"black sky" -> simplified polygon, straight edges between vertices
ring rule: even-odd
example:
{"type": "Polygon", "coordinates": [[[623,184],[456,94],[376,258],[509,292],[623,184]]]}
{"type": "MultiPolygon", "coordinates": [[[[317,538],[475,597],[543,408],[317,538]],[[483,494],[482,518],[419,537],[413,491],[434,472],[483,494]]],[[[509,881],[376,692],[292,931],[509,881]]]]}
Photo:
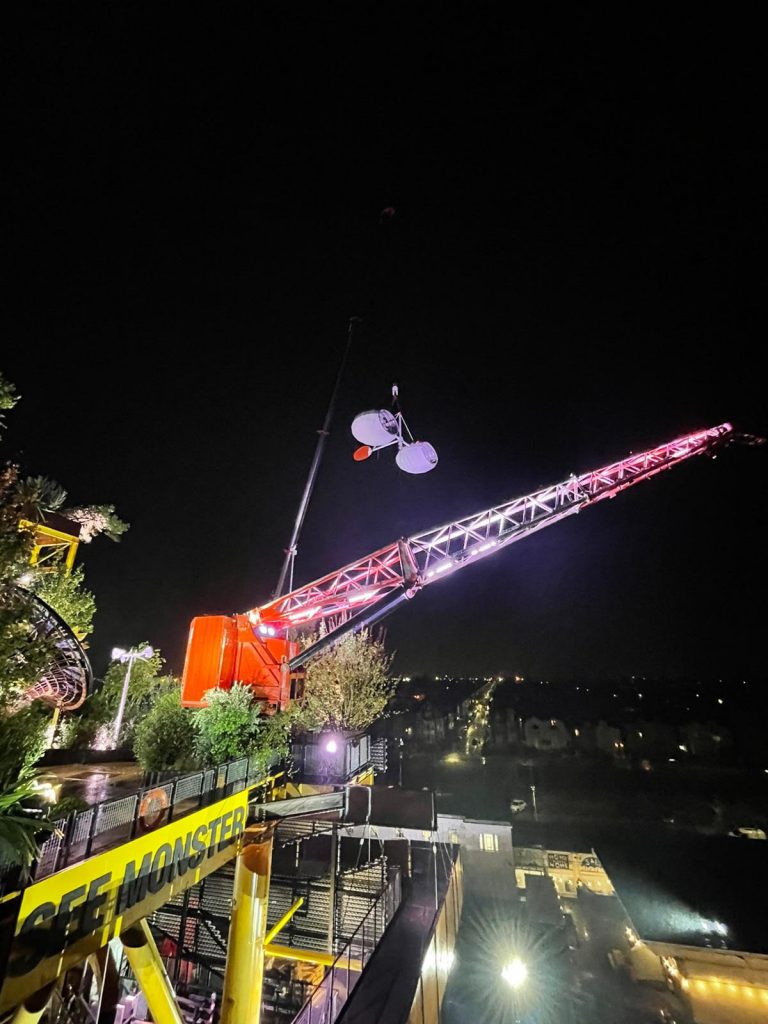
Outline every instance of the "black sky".
{"type": "MultiPolygon", "coordinates": [[[[352,313],[366,318],[342,386],[336,422],[299,549],[298,580],[307,581],[389,541],[691,430],[730,419],[746,430],[766,432],[764,357],[766,146],[756,25],[724,23],[700,10],[697,25],[612,24],[586,12],[533,30],[474,6],[460,17],[435,8],[402,20],[387,8],[264,9],[264,5],[210,5],[202,16],[186,6],[115,3],[84,11],[68,5],[34,5],[8,36],[6,70],[5,242],[11,265],[3,308],[2,367],[24,395],[5,436],[4,453],[66,485],[74,502],[113,502],[133,528],[118,547],[103,539],[86,551],[84,565],[99,606],[92,651],[98,672],[111,645],[149,640],[179,669],[192,615],[249,608],[271,594],[352,313]],[[440,451],[439,469],[424,478],[404,477],[388,458],[355,465],[348,426],[355,411],[387,403],[395,380],[411,425],[440,451]]],[[[766,451],[731,450],[715,462],[697,460],[428,590],[388,622],[401,672],[512,672],[548,676],[625,674],[764,676],[766,451]]]]}

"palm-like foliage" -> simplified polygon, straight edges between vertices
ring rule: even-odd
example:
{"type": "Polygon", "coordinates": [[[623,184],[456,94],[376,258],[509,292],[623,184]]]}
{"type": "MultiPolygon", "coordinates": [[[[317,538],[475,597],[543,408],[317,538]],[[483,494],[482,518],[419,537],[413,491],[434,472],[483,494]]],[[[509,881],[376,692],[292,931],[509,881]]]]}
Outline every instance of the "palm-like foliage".
{"type": "Polygon", "coordinates": [[[54,481],[42,476],[25,477],[17,483],[16,497],[23,510],[24,516],[33,522],[37,522],[44,518],[45,513],[58,511],[67,497],[67,491],[54,481]]]}
{"type": "Polygon", "coordinates": [[[26,873],[39,852],[37,836],[41,832],[50,832],[54,830],[54,825],[46,820],[41,820],[35,813],[25,806],[25,802],[32,798],[36,791],[35,779],[26,779],[0,792],[0,866],[9,865],[18,865],[26,873]]]}

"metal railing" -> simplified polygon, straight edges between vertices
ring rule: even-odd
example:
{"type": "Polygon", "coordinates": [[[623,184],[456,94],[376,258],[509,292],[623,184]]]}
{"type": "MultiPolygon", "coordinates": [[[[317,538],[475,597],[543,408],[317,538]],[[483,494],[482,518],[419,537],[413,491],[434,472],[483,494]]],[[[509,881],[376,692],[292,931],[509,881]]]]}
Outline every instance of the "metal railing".
{"type": "Polygon", "coordinates": [[[393,871],[389,882],[372,905],[358,926],[343,947],[319,984],[315,987],[294,1019],[294,1024],[334,1024],[358,982],[367,963],[400,905],[402,896],[400,871],[393,871]]]}
{"type": "Polygon", "coordinates": [[[344,782],[360,772],[370,765],[372,759],[370,734],[351,736],[332,736],[315,743],[299,742],[294,744],[293,757],[297,767],[302,775],[325,780],[344,782]]]}
{"type": "MultiPolygon", "coordinates": [[[[278,758],[266,763],[262,756],[235,760],[207,769],[189,773],[147,786],[132,794],[104,801],[53,822],[56,830],[41,844],[39,854],[30,871],[26,884],[37,881],[106,849],[131,840],[144,831],[150,831],[216,800],[265,780],[280,762],[278,758]]],[[[19,887],[19,870],[13,866],[4,870],[0,867],[0,896],[19,887]]]]}

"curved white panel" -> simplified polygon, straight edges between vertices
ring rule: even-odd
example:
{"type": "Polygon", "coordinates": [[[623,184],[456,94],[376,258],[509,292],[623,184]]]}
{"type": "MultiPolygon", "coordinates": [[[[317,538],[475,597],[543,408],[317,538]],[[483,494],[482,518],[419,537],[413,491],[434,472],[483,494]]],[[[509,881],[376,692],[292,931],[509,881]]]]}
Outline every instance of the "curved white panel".
{"type": "Polygon", "coordinates": [[[411,444],[404,445],[397,453],[396,462],[400,469],[410,474],[422,474],[434,469],[438,461],[438,456],[433,446],[427,442],[418,441],[411,444]]]}
{"type": "Polygon", "coordinates": [[[373,410],[363,412],[357,415],[352,423],[351,430],[354,437],[363,444],[375,447],[390,444],[398,433],[398,425],[395,416],[387,410],[373,410]]]}

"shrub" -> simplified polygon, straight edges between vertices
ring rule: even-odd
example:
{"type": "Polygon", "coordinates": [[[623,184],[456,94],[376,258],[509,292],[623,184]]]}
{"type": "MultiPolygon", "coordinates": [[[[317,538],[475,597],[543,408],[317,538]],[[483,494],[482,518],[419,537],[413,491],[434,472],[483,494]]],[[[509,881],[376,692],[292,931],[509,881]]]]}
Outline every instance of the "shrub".
{"type": "Polygon", "coordinates": [[[34,703],[14,712],[0,711],[0,789],[10,788],[31,776],[32,769],[47,747],[48,715],[45,709],[38,703],[34,703]]]}
{"type": "Polygon", "coordinates": [[[195,767],[196,736],[193,713],[180,704],[180,691],[176,689],[160,695],[149,712],[138,724],[135,731],[134,750],[139,763],[145,771],[184,770],[195,767]]]}

